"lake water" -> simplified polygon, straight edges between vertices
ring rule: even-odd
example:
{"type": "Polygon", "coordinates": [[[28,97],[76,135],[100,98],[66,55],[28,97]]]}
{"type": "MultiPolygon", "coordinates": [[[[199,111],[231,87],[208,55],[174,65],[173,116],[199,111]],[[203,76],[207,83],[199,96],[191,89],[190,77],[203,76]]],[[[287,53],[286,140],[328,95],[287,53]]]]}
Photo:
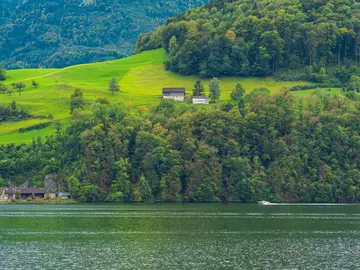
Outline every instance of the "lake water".
{"type": "Polygon", "coordinates": [[[268,206],[232,204],[228,205],[210,204],[111,205],[83,204],[85,205],[0,205],[0,269],[194,269],[360,269],[360,206],[268,206]]]}

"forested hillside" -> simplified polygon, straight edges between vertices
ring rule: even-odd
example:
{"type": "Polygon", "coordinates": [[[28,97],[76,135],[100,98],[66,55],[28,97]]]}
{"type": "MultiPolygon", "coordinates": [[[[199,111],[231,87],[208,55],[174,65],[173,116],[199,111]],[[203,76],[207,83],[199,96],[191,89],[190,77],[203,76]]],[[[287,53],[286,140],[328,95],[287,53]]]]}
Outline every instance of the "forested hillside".
{"type": "Polygon", "coordinates": [[[242,99],[241,106],[224,105],[217,108],[200,109],[188,104],[178,104],[165,100],[158,105],[147,109],[142,106],[136,113],[128,113],[124,106],[111,104],[104,98],[98,99],[92,106],[92,114],[79,111],[73,113],[73,121],[66,131],[56,124],[56,135],[43,139],[35,139],[32,144],[19,146],[11,145],[0,146],[0,181],[4,187],[6,182],[17,185],[27,180],[32,186],[42,186],[44,177],[48,174],[55,174],[59,185],[83,201],[132,201],[143,202],[156,200],[163,201],[229,201],[252,202],[258,200],[301,202],[360,202],[360,139],[359,135],[360,103],[341,96],[335,96],[326,91],[321,91],[313,98],[299,99],[286,91],[270,97],[268,89],[256,89],[242,99]]]}
{"type": "Polygon", "coordinates": [[[84,63],[118,58],[132,54],[134,50],[136,41],[140,33],[150,31],[164,22],[168,17],[182,12],[187,9],[203,4],[205,0],[181,0],[177,1],[161,0],[139,0],[135,1],[127,0],[40,0],[0,0],[0,62],[7,68],[40,67],[62,67],[80,63],[84,63]]]}
{"type": "Polygon", "coordinates": [[[228,75],[261,76],[273,74],[282,69],[297,69],[311,65],[316,72],[330,65],[336,65],[357,64],[356,49],[356,39],[359,35],[360,25],[360,1],[352,0],[341,1],[335,0],[279,0],[275,1],[263,0],[215,0],[204,6],[193,9],[180,16],[169,19],[166,25],[159,28],[151,34],[145,34],[140,37],[137,46],[137,52],[164,46],[171,59],[167,62],[168,69],[184,74],[199,74],[205,77],[228,75]]]}

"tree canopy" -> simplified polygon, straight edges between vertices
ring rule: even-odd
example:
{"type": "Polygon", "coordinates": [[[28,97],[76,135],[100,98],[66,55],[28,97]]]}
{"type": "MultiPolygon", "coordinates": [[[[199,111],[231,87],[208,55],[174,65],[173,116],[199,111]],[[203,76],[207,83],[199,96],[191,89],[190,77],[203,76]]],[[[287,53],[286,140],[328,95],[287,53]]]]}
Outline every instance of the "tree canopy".
{"type": "Polygon", "coordinates": [[[165,25],[158,28],[152,33],[144,34],[138,39],[137,52],[162,47],[169,53],[169,60],[166,64],[168,69],[183,74],[197,74],[207,77],[215,77],[224,75],[261,76],[275,74],[282,69],[296,69],[306,66],[312,66],[318,70],[329,65],[335,65],[340,66],[347,63],[357,64],[358,60],[356,54],[356,42],[360,29],[360,21],[358,17],[360,10],[360,3],[355,0],[340,1],[334,0],[315,1],[311,0],[296,0],[292,1],[284,0],[273,1],[263,0],[219,0],[190,10],[183,14],[169,19],[165,25]]]}
{"type": "MultiPolygon", "coordinates": [[[[56,134],[48,137],[35,139],[29,145],[0,145],[0,178],[17,186],[26,181],[33,186],[42,186],[44,176],[55,173],[61,190],[71,192],[73,196],[83,201],[110,201],[114,202],[133,201],[141,202],[152,201],[227,201],[250,202],[261,200],[295,202],[360,202],[360,139],[359,135],[360,101],[353,101],[343,96],[334,95],[327,91],[318,91],[313,97],[297,99],[290,92],[283,92],[270,97],[268,89],[257,89],[243,96],[247,112],[243,117],[236,106],[198,107],[187,104],[164,100],[146,112],[129,112],[121,106],[96,102],[91,106],[92,113],[79,111],[72,115],[72,120],[67,127],[57,127],[56,134]]],[[[10,114],[15,114],[14,108],[9,106],[4,109],[10,114]]]]}

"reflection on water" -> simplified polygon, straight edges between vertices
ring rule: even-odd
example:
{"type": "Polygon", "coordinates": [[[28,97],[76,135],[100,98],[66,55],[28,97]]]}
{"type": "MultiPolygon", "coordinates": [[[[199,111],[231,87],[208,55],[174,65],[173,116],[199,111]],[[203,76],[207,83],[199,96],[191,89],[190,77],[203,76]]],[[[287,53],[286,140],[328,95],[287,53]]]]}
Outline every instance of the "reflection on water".
{"type": "Polygon", "coordinates": [[[360,269],[360,206],[279,206],[263,207],[256,205],[238,205],[202,204],[190,205],[170,204],[148,205],[70,205],[0,205],[0,250],[1,258],[0,269],[23,269],[31,267],[37,269],[200,269],[360,269]]]}

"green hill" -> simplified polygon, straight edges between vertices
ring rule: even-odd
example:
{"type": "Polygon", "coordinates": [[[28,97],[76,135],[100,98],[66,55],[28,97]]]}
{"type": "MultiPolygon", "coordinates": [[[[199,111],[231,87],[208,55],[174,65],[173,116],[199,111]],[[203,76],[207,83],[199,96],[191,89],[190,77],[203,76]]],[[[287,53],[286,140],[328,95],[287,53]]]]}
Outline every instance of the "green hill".
{"type": "Polygon", "coordinates": [[[359,1],[351,0],[346,1],[326,0],[319,1],[307,0],[279,0],[275,1],[263,0],[214,0],[208,4],[188,11],[182,15],[169,19],[166,25],[160,27],[151,34],[145,34],[140,37],[137,46],[137,52],[161,47],[165,48],[170,57],[167,63],[168,69],[182,74],[199,74],[205,77],[242,75],[243,76],[264,76],[277,73],[283,69],[297,69],[309,66],[316,72],[331,65],[341,66],[351,64],[357,64],[358,58],[356,51],[357,42],[360,35],[360,22],[359,18],[360,8],[359,1]]]}
{"type": "MultiPolygon", "coordinates": [[[[0,104],[8,104],[15,100],[19,106],[23,106],[33,115],[41,115],[46,116],[50,114],[56,119],[66,120],[70,118],[69,104],[71,95],[75,88],[81,88],[84,93],[84,97],[89,105],[97,98],[103,96],[115,102],[122,102],[131,107],[142,105],[149,105],[157,103],[161,95],[161,88],[166,87],[172,87],[177,86],[186,87],[189,97],[194,84],[199,77],[193,76],[184,76],[165,70],[163,63],[168,57],[162,48],[157,50],[149,51],[130,57],[118,60],[73,66],[61,69],[35,69],[13,70],[7,72],[8,77],[4,84],[11,89],[11,83],[21,81],[25,83],[26,87],[20,96],[16,92],[12,95],[0,94],[0,104]],[[108,91],[108,82],[113,76],[120,81],[121,92],[113,95],[108,91]],[[41,85],[37,88],[32,88],[31,83],[33,79],[41,85]]],[[[54,128],[50,127],[40,130],[18,133],[19,129],[41,123],[54,121],[47,119],[33,119],[15,122],[6,122],[0,123],[0,142],[26,142],[39,135],[45,135],[53,132],[54,128]]],[[[259,87],[266,87],[273,93],[279,92],[282,87],[290,87],[300,82],[278,82],[270,78],[254,78],[229,77],[221,78],[222,86],[222,94],[220,100],[229,100],[230,93],[239,81],[248,92],[259,87]]],[[[206,91],[208,86],[208,80],[204,80],[206,91]]]]}
{"type": "Polygon", "coordinates": [[[180,1],[158,0],[139,0],[135,1],[123,0],[64,0],[60,1],[50,0],[1,0],[0,5],[0,61],[6,68],[54,67],[61,67],[83,63],[115,59],[133,54],[137,38],[140,33],[150,31],[164,22],[169,17],[180,13],[190,8],[198,6],[207,1],[201,0],[184,0],[180,1]]]}

